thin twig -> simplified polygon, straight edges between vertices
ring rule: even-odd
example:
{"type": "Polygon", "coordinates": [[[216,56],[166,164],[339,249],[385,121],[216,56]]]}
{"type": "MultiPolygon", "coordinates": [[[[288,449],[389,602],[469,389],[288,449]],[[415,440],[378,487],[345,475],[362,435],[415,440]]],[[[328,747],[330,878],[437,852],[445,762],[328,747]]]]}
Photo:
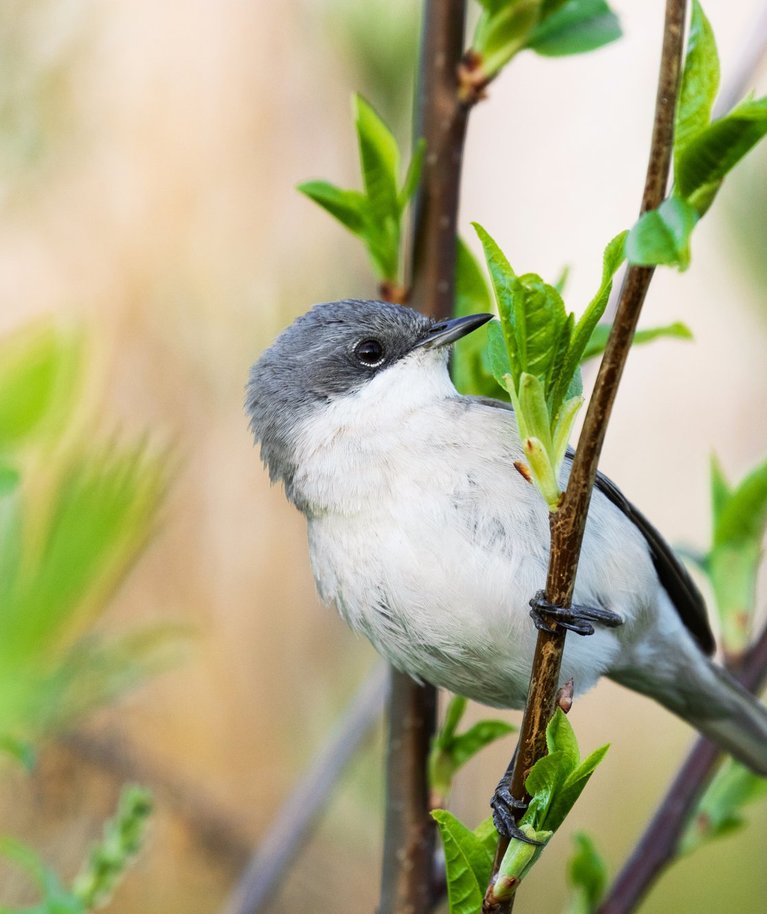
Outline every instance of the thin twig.
{"type": "Polygon", "coordinates": [[[250,860],[237,885],[222,908],[222,914],[255,914],[264,909],[279,888],[282,877],[306,841],[329,800],[333,787],[382,714],[388,691],[387,665],[381,664],[362,684],[333,734],[292,792],[250,860]]]}
{"type": "MultiPolygon", "coordinates": [[[[697,804],[723,757],[721,750],[702,736],[696,742],[672,783],[640,840],[599,907],[597,914],[628,914],[636,908],[667,866],[674,860],[679,841],[697,804]]],[[[741,683],[751,692],[759,692],[767,680],[767,625],[759,638],[746,653],[743,659],[733,671],[741,683]]]]}
{"type": "MultiPolygon", "coordinates": [[[[450,316],[454,308],[456,232],[462,159],[468,109],[457,101],[457,69],[463,48],[466,0],[425,0],[414,136],[426,140],[426,159],[414,210],[411,293],[408,302],[425,314],[438,318],[450,316]]],[[[435,896],[432,877],[435,840],[435,827],[429,816],[429,796],[426,766],[429,745],[436,723],[436,691],[431,685],[421,686],[402,673],[392,670],[386,781],[387,799],[382,882],[379,914],[417,914],[430,910],[435,896]]]]}
{"type": "MultiPolygon", "coordinates": [[[[613,327],[592,394],[568,483],[560,508],[551,518],[551,552],[545,595],[550,603],[565,607],[570,606],[590,499],[609,418],[642,305],[653,274],[653,268],[631,267],[626,274],[613,327]]],[[[640,213],[658,207],[665,195],[671,160],[675,108],[681,69],[686,0],[667,0],[655,115],[649,160],[640,213]]],[[[525,797],[524,783],[531,767],[545,752],[545,728],[553,713],[565,638],[563,629],[550,633],[539,631],[534,658],[527,704],[523,720],[517,757],[511,784],[512,795],[525,797]]],[[[509,842],[500,840],[494,870],[494,876],[509,842]]],[[[491,906],[489,902],[486,911],[508,912],[512,906],[491,906]]]]}

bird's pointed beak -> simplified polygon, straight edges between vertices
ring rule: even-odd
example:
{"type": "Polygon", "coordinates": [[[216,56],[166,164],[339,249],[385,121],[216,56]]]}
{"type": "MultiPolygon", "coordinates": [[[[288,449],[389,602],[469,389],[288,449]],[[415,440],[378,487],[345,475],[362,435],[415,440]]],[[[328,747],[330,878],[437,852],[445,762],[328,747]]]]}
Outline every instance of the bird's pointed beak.
{"type": "Polygon", "coordinates": [[[493,318],[494,314],[481,313],[438,322],[433,324],[424,338],[415,344],[414,348],[422,348],[427,349],[440,348],[451,344],[482,326],[493,318]]]}

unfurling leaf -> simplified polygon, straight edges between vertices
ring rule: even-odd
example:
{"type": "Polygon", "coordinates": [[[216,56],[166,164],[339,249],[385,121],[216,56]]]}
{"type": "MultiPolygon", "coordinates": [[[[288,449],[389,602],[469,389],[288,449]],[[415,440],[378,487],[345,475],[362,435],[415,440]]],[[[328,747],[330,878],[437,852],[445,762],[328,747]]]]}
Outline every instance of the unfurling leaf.
{"type": "Polygon", "coordinates": [[[728,654],[739,655],[749,643],[755,604],[756,580],[762,552],[762,541],[767,523],[767,461],[758,466],[736,486],[729,487],[718,464],[714,459],[712,466],[713,534],[711,550],[703,563],[713,586],[721,627],[723,647],[728,654]]]}
{"type": "Polygon", "coordinates": [[[578,832],[572,836],[577,849],[569,860],[567,873],[572,892],[566,914],[594,914],[604,894],[607,884],[607,866],[597,850],[591,838],[583,832],[578,832]]]}
{"type": "Polygon", "coordinates": [[[646,266],[665,265],[678,266],[682,271],[689,265],[690,255],[690,240],[691,234],[699,218],[699,213],[685,198],[673,196],[665,200],[657,209],[644,213],[631,229],[626,242],[626,255],[629,263],[646,266]]]}
{"type": "Polygon", "coordinates": [[[718,91],[720,74],[718,53],[713,32],[698,0],[693,0],[691,20],[684,67],[675,119],[674,142],[675,157],[679,155],[691,139],[703,130],[710,122],[713,105],[718,91]]]}
{"type": "Polygon", "coordinates": [[[582,53],[598,49],[620,38],[622,33],[617,15],[612,11],[604,0],[567,0],[561,7],[545,18],[534,28],[527,42],[527,47],[544,56],[562,56],[582,53]]]}
{"type": "Polygon", "coordinates": [[[483,748],[493,742],[515,731],[516,727],[502,720],[481,720],[462,733],[457,734],[456,730],[466,708],[467,700],[460,696],[454,696],[449,703],[442,726],[433,739],[428,761],[429,781],[433,802],[436,806],[444,803],[450,791],[455,773],[483,748]]]}
{"type": "Polygon", "coordinates": [[[728,759],[721,767],[701,798],[684,834],[681,839],[678,850],[679,855],[689,853],[707,842],[731,833],[746,824],[742,812],[746,806],[767,796],[767,779],[761,777],[733,759],[728,759]]]}
{"type": "Polygon", "coordinates": [[[447,810],[434,810],[431,814],[439,829],[445,856],[445,871],[450,914],[477,914],[481,908],[486,885],[490,877],[497,836],[491,817],[472,832],[447,810]]]}
{"type": "MultiPolygon", "coordinates": [[[[457,341],[453,348],[452,363],[452,375],[456,388],[465,395],[482,396],[508,400],[508,395],[496,380],[487,357],[489,324],[457,341]]],[[[482,312],[492,311],[493,307],[490,292],[479,264],[467,245],[459,238],[457,247],[455,305],[456,317],[482,312]]],[[[500,331],[497,322],[493,322],[496,329],[500,331]]],[[[501,348],[505,353],[505,348],[501,342],[501,348]]]]}
{"type": "Polygon", "coordinates": [[[401,232],[402,216],[419,183],[425,154],[424,140],[417,141],[402,187],[398,187],[398,178],[400,155],[394,136],[372,106],[358,94],[352,100],[364,191],[346,190],[324,181],[310,181],[300,184],[297,189],[314,201],[332,215],[363,242],[379,279],[384,283],[399,287],[401,232]]]}
{"type": "Polygon", "coordinates": [[[686,198],[701,217],[710,206],[724,178],[735,166],[767,133],[767,97],[757,100],[747,100],[741,103],[725,116],[712,122],[700,132],[692,136],[678,154],[675,166],[676,178],[675,192],[686,198]]]}
{"type": "MultiPolygon", "coordinates": [[[[687,325],[681,322],[675,322],[668,325],[637,330],[632,341],[632,345],[641,345],[662,338],[673,338],[685,340],[693,340],[693,334],[687,325]]],[[[601,355],[606,347],[612,325],[604,323],[596,326],[580,361],[584,362],[601,355]]]]}

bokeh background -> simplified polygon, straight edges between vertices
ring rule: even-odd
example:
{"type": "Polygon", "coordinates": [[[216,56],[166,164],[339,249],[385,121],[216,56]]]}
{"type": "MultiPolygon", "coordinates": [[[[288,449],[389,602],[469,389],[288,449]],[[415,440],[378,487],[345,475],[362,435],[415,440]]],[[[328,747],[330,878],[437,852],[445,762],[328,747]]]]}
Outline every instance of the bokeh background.
{"type": "MultiPolygon", "coordinates": [[[[8,0],[0,9],[0,331],[49,313],[86,328],[91,359],[86,398],[104,434],[142,434],[174,454],[173,480],[154,539],[117,594],[102,625],[116,633],[141,623],[178,622],[188,630],[181,661],[44,748],[32,776],[8,765],[0,780],[2,828],[37,847],[66,877],[76,869],[126,778],[152,786],[158,804],[148,847],[119,890],[110,910],[206,914],[220,910],[255,845],[376,659],[315,597],[301,518],[270,485],[249,437],[241,406],[248,366],[281,328],[315,301],[374,294],[374,285],[359,243],[293,189],[297,182],[319,176],[349,187],[358,182],[349,98],[361,89],[406,142],[420,4],[406,0],[298,0],[282,4],[229,0],[153,3],[142,0],[8,0]]],[[[767,154],[756,152],[743,163],[696,234],[689,273],[659,272],[642,318],[648,326],[684,319],[694,331],[695,342],[662,341],[636,351],[629,362],[601,465],[672,541],[704,549],[710,532],[708,461],[715,450],[731,478],[739,478],[767,452],[767,154]]],[[[551,61],[525,53],[505,72],[470,118],[460,222],[479,221],[493,233],[516,267],[552,279],[569,263],[568,304],[580,310],[597,286],[603,243],[635,219],[648,147],[663,4],[616,2],[626,37],[593,55],[551,61]]],[[[572,720],[585,750],[609,741],[613,746],[579,806],[527,882],[523,909],[542,913],[562,910],[570,830],[588,828],[614,869],[623,859],[692,738],[692,731],[646,700],[606,682],[574,706],[572,720]]],[[[373,910],[377,896],[382,814],[382,728],[352,766],[272,908],[336,914],[373,910]]],[[[761,911],[767,898],[767,805],[752,810],[750,828],[679,863],[645,904],[645,912],[761,911]]],[[[452,806],[466,822],[478,823],[511,748],[499,744],[471,763],[459,778],[452,806]]],[[[726,77],[738,65],[759,5],[752,0],[709,4],[726,77]]],[[[2,870],[2,901],[29,901],[27,883],[15,872],[2,870]]],[[[764,67],[753,84],[767,90],[764,67]]]]}

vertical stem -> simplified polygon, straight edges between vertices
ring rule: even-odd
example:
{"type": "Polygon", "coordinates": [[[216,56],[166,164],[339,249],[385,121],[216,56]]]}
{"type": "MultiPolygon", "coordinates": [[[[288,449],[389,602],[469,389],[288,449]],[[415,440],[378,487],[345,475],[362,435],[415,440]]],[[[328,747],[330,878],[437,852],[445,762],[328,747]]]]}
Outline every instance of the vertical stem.
{"type": "Polygon", "coordinates": [[[425,0],[420,67],[416,98],[415,137],[424,137],[427,145],[422,182],[416,199],[413,232],[413,271],[410,303],[420,311],[436,318],[449,317],[454,307],[456,236],[463,149],[469,108],[459,102],[457,95],[457,69],[462,55],[466,0],[425,0]]]}
{"type": "MultiPolygon", "coordinates": [[[[424,137],[427,147],[422,180],[416,200],[413,230],[411,305],[432,317],[449,317],[454,307],[456,232],[462,158],[468,109],[457,101],[457,69],[463,49],[466,0],[425,0],[419,77],[416,100],[415,138],[424,137]]],[[[381,896],[379,914],[422,914],[430,909],[434,900],[433,871],[435,832],[429,813],[426,767],[429,745],[436,724],[436,690],[431,686],[421,686],[405,675],[392,669],[386,780],[387,802],[381,896]]]]}
{"type": "MultiPolygon", "coordinates": [[[[571,605],[577,568],[591,494],[609,418],[642,305],[653,274],[653,268],[630,267],[626,274],[612,330],[589,405],[566,491],[559,509],[551,518],[551,550],[545,596],[553,604],[565,607],[571,605]]],[[[664,198],[671,161],[675,107],[681,70],[686,2],[682,0],[667,0],[655,115],[650,153],[640,213],[658,207],[664,198]]],[[[559,629],[552,633],[539,632],[534,658],[527,704],[522,724],[518,754],[511,784],[513,796],[525,797],[524,783],[530,768],[545,752],[545,728],[553,713],[566,632],[559,629]]],[[[493,873],[495,874],[509,841],[500,840],[493,873]]],[[[500,914],[511,910],[511,905],[493,907],[500,914]]]]}

